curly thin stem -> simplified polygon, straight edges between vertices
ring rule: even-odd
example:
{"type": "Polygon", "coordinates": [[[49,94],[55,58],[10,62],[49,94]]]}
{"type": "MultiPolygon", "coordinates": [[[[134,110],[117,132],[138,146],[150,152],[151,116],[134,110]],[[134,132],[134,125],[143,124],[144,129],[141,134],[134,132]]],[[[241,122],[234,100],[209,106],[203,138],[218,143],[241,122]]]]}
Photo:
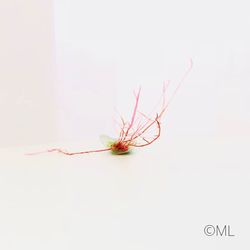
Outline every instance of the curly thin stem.
{"type": "MultiPolygon", "coordinates": [[[[134,147],[142,147],[147,146],[151,144],[159,138],[161,134],[161,130],[160,121],[159,123],[158,119],[157,117],[155,121],[157,124],[158,131],[156,137],[151,140],[151,141],[144,139],[146,138],[141,138],[145,141],[147,142],[145,144],[141,144],[139,145],[133,144],[134,147]]],[[[140,136],[144,133],[142,133],[136,136],[138,137],[135,138],[142,137],[140,136]]]]}

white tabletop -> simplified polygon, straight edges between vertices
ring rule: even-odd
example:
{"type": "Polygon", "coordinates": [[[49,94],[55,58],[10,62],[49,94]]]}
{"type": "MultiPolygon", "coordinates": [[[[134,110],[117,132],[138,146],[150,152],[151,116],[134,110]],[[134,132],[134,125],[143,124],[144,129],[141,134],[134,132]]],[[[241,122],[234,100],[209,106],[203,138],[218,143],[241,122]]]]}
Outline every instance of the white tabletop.
{"type": "MultiPolygon", "coordinates": [[[[250,181],[249,159],[246,140],[240,139],[231,140],[214,138],[194,139],[183,138],[176,141],[170,138],[161,140],[150,147],[133,151],[130,155],[117,156],[107,153],[92,154],[77,156],[67,156],[56,153],[28,156],[24,155],[27,151],[31,152],[47,148],[43,146],[24,148],[2,148],[0,152],[0,221],[1,249],[131,249],[156,250],[171,249],[238,249],[247,249],[250,245],[249,235],[250,209],[249,197],[250,181]],[[209,224],[222,227],[229,225],[231,234],[236,236],[205,236],[204,227],[209,224]]],[[[68,149],[80,149],[74,145],[68,149]]]]}

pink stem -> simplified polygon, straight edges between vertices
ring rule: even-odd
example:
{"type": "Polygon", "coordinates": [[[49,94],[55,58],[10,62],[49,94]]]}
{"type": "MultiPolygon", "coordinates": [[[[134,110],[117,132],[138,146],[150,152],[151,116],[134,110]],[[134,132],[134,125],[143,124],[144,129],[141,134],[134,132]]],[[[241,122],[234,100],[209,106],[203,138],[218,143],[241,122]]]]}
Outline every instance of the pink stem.
{"type": "Polygon", "coordinates": [[[56,152],[61,153],[67,155],[76,155],[81,154],[94,153],[108,151],[112,149],[110,148],[105,149],[93,150],[87,151],[73,152],[69,152],[62,150],[58,148],[53,148],[55,149],[51,149],[43,151],[32,153],[28,153],[24,155],[35,155],[45,153],[49,153],[56,152]]]}
{"type": "Polygon", "coordinates": [[[128,135],[129,131],[132,127],[134,122],[137,110],[140,96],[141,88],[142,87],[140,87],[138,92],[136,96],[136,101],[132,116],[131,121],[127,130],[125,134],[125,139],[127,135],[128,135]]]}

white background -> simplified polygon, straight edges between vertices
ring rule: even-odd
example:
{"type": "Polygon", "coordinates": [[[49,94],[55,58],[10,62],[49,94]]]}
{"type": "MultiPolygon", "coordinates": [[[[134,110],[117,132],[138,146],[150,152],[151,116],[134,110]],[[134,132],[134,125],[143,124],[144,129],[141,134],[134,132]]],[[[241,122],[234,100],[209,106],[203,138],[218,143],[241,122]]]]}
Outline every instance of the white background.
{"type": "Polygon", "coordinates": [[[250,178],[248,153],[250,134],[250,97],[249,77],[250,64],[249,31],[250,21],[246,2],[202,1],[125,1],[25,1],[1,1],[1,38],[0,111],[1,115],[0,134],[0,198],[0,245],[2,249],[158,249],[249,249],[249,184],[250,178]],[[104,132],[115,137],[114,121],[117,117],[116,109],[129,119],[133,105],[133,90],[142,87],[141,106],[145,112],[154,105],[161,93],[162,82],[169,79],[174,87],[187,68],[191,57],[194,63],[193,69],[182,86],[163,121],[163,134],[159,141],[150,147],[135,151],[132,155],[117,157],[105,153],[72,157],[55,154],[26,157],[23,153],[58,146],[74,150],[81,150],[102,147],[97,137],[104,132]],[[202,230],[206,224],[230,225],[234,237],[207,237],[202,230]]]}

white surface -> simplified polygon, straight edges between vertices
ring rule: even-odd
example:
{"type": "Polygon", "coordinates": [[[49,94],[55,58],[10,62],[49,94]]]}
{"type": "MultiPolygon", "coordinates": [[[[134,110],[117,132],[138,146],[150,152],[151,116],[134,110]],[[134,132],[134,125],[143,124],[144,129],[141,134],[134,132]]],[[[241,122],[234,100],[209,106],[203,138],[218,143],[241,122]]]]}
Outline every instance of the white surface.
{"type": "Polygon", "coordinates": [[[125,249],[161,250],[166,249],[192,249],[248,249],[250,245],[249,234],[249,196],[250,180],[247,144],[236,140],[193,139],[190,143],[190,138],[184,138],[178,142],[164,138],[151,147],[135,151],[132,155],[122,156],[115,156],[105,153],[71,157],[55,154],[51,154],[35,156],[23,156],[23,150],[36,150],[42,148],[9,149],[1,150],[0,194],[1,198],[1,224],[0,228],[1,238],[0,244],[2,249],[125,249]],[[203,227],[208,224],[230,225],[234,237],[208,237],[203,234],[203,227]]]}
{"type": "Polygon", "coordinates": [[[0,128],[0,250],[59,249],[159,250],[168,249],[249,249],[249,217],[250,163],[248,154],[250,138],[249,35],[250,20],[247,5],[242,1],[233,2],[217,1],[202,2],[194,1],[127,1],[122,4],[116,1],[67,1],[12,0],[3,2],[1,20],[0,63],[1,67],[0,82],[1,121],[0,128]],[[68,149],[77,150],[99,148],[98,135],[105,133],[114,135],[115,106],[126,118],[130,116],[133,103],[133,90],[142,85],[141,108],[146,112],[154,105],[161,92],[161,85],[164,80],[171,80],[175,86],[188,65],[189,57],[194,60],[194,68],[184,83],[163,122],[163,135],[155,144],[126,156],[115,156],[105,153],[71,157],[55,154],[46,154],[32,157],[24,156],[25,152],[31,152],[57,146],[68,149]],[[203,230],[207,224],[230,225],[235,237],[206,237],[203,230]]]}

